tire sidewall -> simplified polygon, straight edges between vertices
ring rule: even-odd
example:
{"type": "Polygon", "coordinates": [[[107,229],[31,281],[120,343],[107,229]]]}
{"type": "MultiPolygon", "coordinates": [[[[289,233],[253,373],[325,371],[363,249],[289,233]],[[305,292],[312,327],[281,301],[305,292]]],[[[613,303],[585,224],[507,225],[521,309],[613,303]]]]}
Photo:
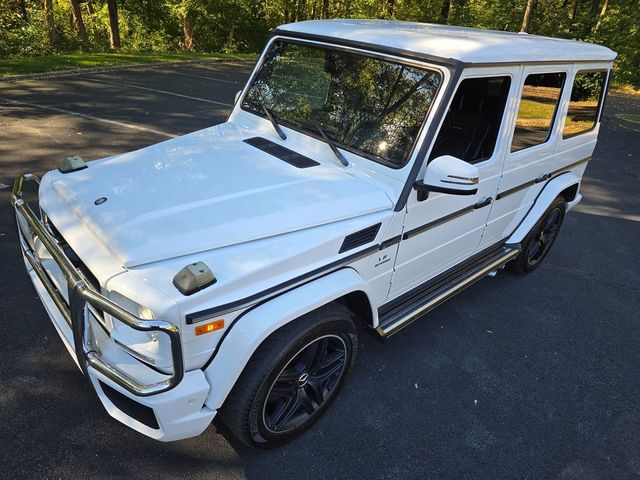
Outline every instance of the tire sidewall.
{"type": "Polygon", "coordinates": [[[548,208],[527,237],[526,245],[523,251],[524,260],[523,264],[524,268],[527,273],[531,272],[537,268],[543,261],[557,240],[559,232],[562,226],[566,212],[566,201],[561,198],[557,198],[548,208]],[[528,260],[528,253],[531,246],[531,242],[538,236],[543,224],[550,215],[555,209],[559,209],[560,213],[560,222],[558,226],[558,231],[549,245],[538,260],[532,265],[528,260]]]}
{"type": "Polygon", "coordinates": [[[257,446],[268,447],[275,446],[286,442],[297,436],[318,420],[326,409],[337,396],[352,366],[357,355],[358,343],[358,337],[356,327],[349,317],[333,316],[322,323],[313,327],[290,342],[279,357],[272,364],[253,398],[248,417],[248,430],[253,441],[257,446]],[[313,415],[307,421],[291,430],[281,433],[274,433],[267,430],[264,424],[263,415],[263,407],[272,385],[281,372],[298,352],[316,339],[328,335],[339,335],[346,344],[346,365],[339,381],[329,396],[313,415]]]}

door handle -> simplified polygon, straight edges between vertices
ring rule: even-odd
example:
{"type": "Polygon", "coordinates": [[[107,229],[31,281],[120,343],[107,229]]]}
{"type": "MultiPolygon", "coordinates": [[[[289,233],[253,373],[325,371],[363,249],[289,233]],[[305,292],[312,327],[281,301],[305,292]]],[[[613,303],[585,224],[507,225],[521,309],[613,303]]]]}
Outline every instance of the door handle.
{"type": "Polygon", "coordinates": [[[535,179],[534,182],[536,184],[541,183],[545,181],[549,178],[550,178],[550,174],[545,174],[547,173],[543,174],[542,174],[535,179]]]}
{"type": "Polygon", "coordinates": [[[478,209],[482,208],[491,204],[493,200],[493,198],[489,196],[490,197],[485,197],[485,198],[477,202],[473,207],[474,209],[478,209]]]}

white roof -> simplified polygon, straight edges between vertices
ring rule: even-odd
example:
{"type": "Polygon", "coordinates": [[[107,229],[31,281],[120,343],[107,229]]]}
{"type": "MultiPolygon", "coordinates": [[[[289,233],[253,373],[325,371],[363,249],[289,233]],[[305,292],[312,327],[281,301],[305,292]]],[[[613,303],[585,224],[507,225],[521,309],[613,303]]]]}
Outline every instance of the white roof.
{"type": "Polygon", "coordinates": [[[419,23],[377,20],[337,19],[335,20],[314,20],[288,24],[278,27],[279,32],[294,32],[310,35],[318,35],[355,42],[367,43],[418,54],[458,60],[465,63],[507,63],[559,61],[612,61],[617,55],[607,47],[576,41],[508,32],[419,23]]]}

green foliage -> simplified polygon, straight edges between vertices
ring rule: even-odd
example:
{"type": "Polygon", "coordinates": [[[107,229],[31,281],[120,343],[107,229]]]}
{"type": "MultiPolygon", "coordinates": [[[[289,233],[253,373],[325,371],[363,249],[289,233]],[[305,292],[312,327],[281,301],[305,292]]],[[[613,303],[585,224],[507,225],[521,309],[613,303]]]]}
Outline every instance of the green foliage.
{"type": "Polygon", "coordinates": [[[225,58],[238,59],[255,58],[255,55],[247,54],[233,54],[175,53],[146,53],[81,53],[46,55],[18,58],[0,59],[0,78],[13,75],[55,71],[84,68],[120,66],[156,62],[168,62],[217,58],[225,58]]]}
{"type": "MultiPolygon", "coordinates": [[[[117,0],[122,52],[176,52],[182,50],[205,52],[260,52],[270,31],[279,24],[314,18],[382,18],[435,23],[445,21],[450,24],[500,30],[519,31],[527,0],[117,0]]],[[[606,45],[619,53],[615,66],[616,82],[628,82],[640,87],[640,0],[595,0],[599,4],[582,0],[535,0],[528,33],[583,40],[606,45]],[[605,1],[608,6],[601,15],[605,1]]],[[[53,0],[56,43],[50,44],[43,0],[0,0],[0,58],[79,52],[81,44],[72,22],[70,0],[53,0]]],[[[110,29],[107,0],[81,0],[80,5],[89,41],[88,50],[93,53],[110,51],[109,33],[110,29]]]]}

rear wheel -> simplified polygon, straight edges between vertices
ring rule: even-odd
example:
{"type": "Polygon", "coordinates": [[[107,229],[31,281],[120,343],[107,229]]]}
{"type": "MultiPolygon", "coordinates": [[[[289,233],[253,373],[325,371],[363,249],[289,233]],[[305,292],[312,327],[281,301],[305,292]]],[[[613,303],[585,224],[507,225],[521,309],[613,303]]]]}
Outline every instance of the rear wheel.
{"type": "Polygon", "coordinates": [[[221,410],[221,417],[233,433],[246,444],[264,447],[273,447],[293,439],[315,422],[336,396],[355,360],[358,344],[357,330],[347,310],[337,305],[330,305],[310,313],[275,332],[259,347],[245,368],[221,410]]]}
{"type": "Polygon", "coordinates": [[[522,250],[518,256],[511,262],[506,265],[508,269],[517,273],[528,273],[536,269],[548,253],[556,239],[565,216],[566,206],[566,200],[562,197],[557,197],[548,208],[539,220],[521,243],[522,250]]]}

